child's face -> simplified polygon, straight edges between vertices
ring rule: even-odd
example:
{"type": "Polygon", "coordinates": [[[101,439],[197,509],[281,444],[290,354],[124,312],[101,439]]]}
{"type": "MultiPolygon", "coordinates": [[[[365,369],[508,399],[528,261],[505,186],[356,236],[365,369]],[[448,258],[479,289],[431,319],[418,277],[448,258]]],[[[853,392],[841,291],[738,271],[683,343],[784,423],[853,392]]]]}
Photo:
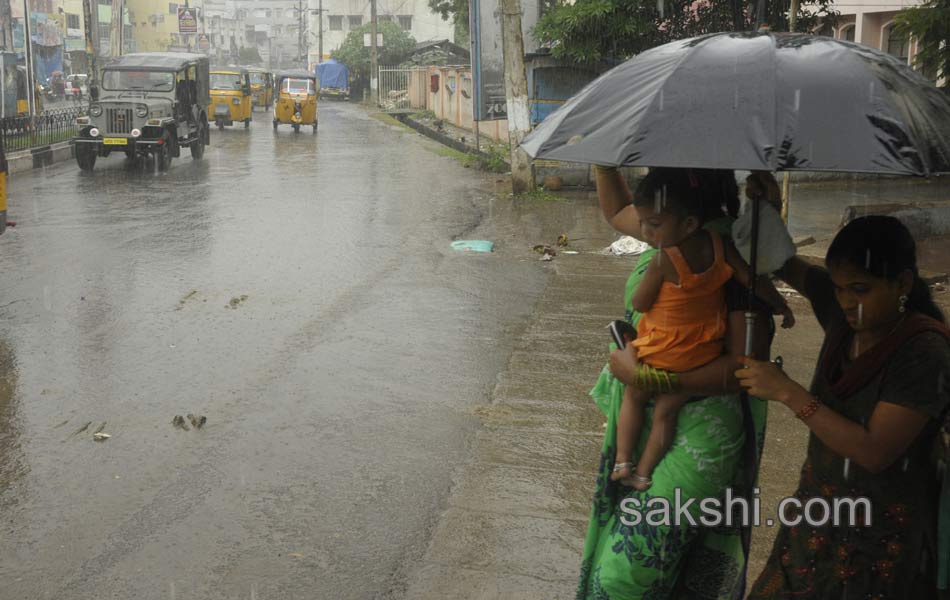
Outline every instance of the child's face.
{"type": "Polygon", "coordinates": [[[677,245],[698,229],[699,224],[697,218],[690,216],[683,218],[672,212],[664,210],[655,204],[636,207],[640,221],[641,231],[645,241],[655,248],[673,247],[677,245]]]}
{"type": "Polygon", "coordinates": [[[913,280],[909,271],[895,281],[873,276],[847,263],[832,264],[829,270],[837,299],[851,328],[856,331],[871,331],[889,326],[900,317],[900,296],[908,294],[913,280]]]}

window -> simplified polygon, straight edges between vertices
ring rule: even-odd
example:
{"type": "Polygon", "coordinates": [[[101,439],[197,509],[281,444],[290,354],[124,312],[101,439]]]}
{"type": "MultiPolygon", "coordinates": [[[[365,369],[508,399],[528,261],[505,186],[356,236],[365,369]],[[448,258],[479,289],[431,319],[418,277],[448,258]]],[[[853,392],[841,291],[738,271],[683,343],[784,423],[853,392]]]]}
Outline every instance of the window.
{"type": "Polygon", "coordinates": [[[411,30],[412,24],[412,15],[398,15],[398,21],[401,28],[407,31],[411,30]]]}
{"type": "Polygon", "coordinates": [[[178,8],[178,4],[173,3],[169,3],[168,6],[168,14],[177,15],[178,8]]]}
{"type": "Polygon", "coordinates": [[[288,19],[296,19],[297,17],[296,9],[292,8],[285,10],[285,17],[288,19]]]}
{"type": "Polygon", "coordinates": [[[272,17],[272,13],[273,13],[272,9],[265,9],[265,16],[269,18],[272,17]]]}
{"type": "Polygon", "coordinates": [[[348,15],[348,24],[350,29],[354,29],[358,28],[362,26],[363,16],[361,15],[348,15]]]}
{"type": "Polygon", "coordinates": [[[282,27],[279,25],[275,25],[271,27],[272,33],[273,35],[277,36],[281,35],[282,31],[282,27]]]}
{"type": "Polygon", "coordinates": [[[328,17],[329,23],[329,31],[341,31],[343,28],[343,17],[336,15],[331,15],[328,17]]]}
{"type": "Polygon", "coordinates": [[[908,62],[909,54],[909,39],[896,33],[893,25],[888,25],[884,30],[883,37],[885,41],[885,45],[884,50],[888,53],[900,59],[905,62],[908,62]]]}
{"type": "Polygon", "coordinates": [[[856,28],[853,24],[841,30],[840,34],[840,38],[847,41],[854,42],[855,38],[855,32],[856,28]]]}
{"type": "Polygon", "coordinates": [[[253,16],[256,18],[264,18],[265,16],[265,9],[258,8],[254,10],[253,16]]]}
{"type": "Polygon", "coordinates": [[[291,93],[308,94],[312,94],[314,90],[312,81],[308,79],[294,79],[288,78],[283,80],[282,85],[283,91],[291,93]]]}
{"type": "Polygon", "coordinates": [[[80,16],[77,14],[67,14],[67,28],[76,29],[80,29],[80,16]]]}

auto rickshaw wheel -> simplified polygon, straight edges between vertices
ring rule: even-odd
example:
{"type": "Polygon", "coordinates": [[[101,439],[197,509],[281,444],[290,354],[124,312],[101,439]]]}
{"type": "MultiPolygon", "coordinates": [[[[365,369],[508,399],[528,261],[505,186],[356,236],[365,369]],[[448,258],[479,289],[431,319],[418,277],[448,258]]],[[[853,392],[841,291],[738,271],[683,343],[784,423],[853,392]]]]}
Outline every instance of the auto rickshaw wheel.
{"type": "Polygon", "coordinates": [[[252,119],[248,118],[244,120],[244,125],[245,129],[249,128],[251,120],[252,119]]]}
{"type": "Polygon", "coordinates": [[[300,131],[300,125],[299,123],[295,123],[294,122],[293,127],[295,133],[299,133],[300,131]]]}
{"type": "Polygon", "coordinates": [[[77,144],[76,151],[76,157],[77,163],[81,170],[86,171],[93,171],[96,162],[97,156],[95,149],[89,147],[85,144],[77,144]]]}
{"type": "Polygon", "coordinates": [[[223,130],[225,126],[224,121],[220,119],[219,119],[215,121],[215,123],[219,130],[223,130]]]}
{"type": "Polygon", "coordinates": [[[278,128],[278,122],[275,118],[273,121],[273,128],[275,132],[278,128]]]}
{"type": "Polygon", "coordinates": [[[317,133],[318,127],[318,123],[316,120],[313,125],[313,133],[317,133]]]}

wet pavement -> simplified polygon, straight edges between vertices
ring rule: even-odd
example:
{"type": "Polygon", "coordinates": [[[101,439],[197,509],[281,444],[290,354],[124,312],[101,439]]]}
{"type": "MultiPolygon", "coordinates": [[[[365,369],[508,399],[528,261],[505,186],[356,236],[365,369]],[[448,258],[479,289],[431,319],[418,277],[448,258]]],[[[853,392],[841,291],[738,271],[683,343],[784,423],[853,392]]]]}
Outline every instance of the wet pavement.
{"type": "Polygon", "coordinates": [[[10,183],[10,218],[19,222],[0,242],[0,599],[116,598],[368,598],[400,596],[407,573],[422,556],[457,470],[463,465],[478,422],[472,407],[485,400],[539,291],[545,272],[521,251],[482,256],[453,253],[448,242],[472,231],[492,213],[483,189],[488,179],[435,152],[435,144],[399,126],[378,121],[351,104],[322,104],[320,133],[278,131],[260,113],[250,129],[215,131],[204,161],[182,156],[166,174],[116,155],[100,160],[92,174],[81,173],[73,161],[15,176],[10,183]],[[171,424],[175,415],[207,416],[207,425],[186,431],[171,424]],[[97,430],[112,438],[93,442],[97,430]]]}

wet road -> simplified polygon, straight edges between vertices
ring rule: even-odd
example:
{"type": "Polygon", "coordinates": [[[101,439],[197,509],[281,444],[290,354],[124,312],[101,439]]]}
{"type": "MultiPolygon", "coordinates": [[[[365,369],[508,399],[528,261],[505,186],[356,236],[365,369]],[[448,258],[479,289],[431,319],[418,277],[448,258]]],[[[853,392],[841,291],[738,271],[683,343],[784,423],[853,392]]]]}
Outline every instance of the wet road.
{"type": "Polygon", "coordinates": [[[475,426],[472,405],[485,399],[507,354],[512,333],[531,308],[539,277],[535,261],[451,254],[449,240],[470,233],[486,215],[477,175],[432,152],[427,139],[373,119],[351,104],[323,103],[319,134],[273,131],[262,113],[250,129],[215,131],[204,160],[195,162],[186,153],[164,174],[117,156],[99,160],[94,174],[81,174],[73,161],[12,178],[10,218],[19,221],[0,241],[0,599],[50,598],[326,598],[334,600],[399,597],[402,583],[422,553],[475,426]],[[171,425],[175,414],[207,415],[205,427],[184,431],[171,425]],[[91,435],[103,425],[111,439],[96,443],[91,435]]]}

